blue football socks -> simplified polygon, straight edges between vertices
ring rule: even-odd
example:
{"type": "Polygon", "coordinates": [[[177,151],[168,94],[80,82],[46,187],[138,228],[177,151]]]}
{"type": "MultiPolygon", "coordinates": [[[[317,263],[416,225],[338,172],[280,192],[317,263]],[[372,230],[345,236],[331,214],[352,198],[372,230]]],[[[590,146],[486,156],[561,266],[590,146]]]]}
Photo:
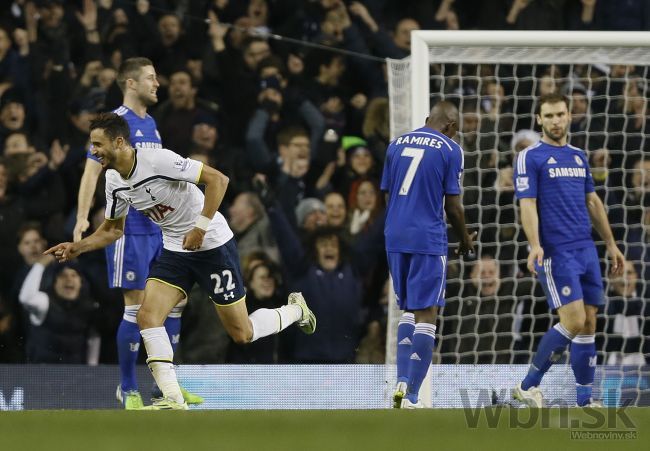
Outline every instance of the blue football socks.
{"type": "Polygon", "coordinates": [[[574,337],[558,322],[545,334],[539,344],[528,373],[521,384],[522,390],[527,390],[531,387],[535,387],[540,384],[543,376],[548,370],[554,362],[554,356],[563,351],[574,337]]]}
{"type": "Polygon", "coordinates": [[[118,353],[118,361],[120,369],[121,385],[123,392],[138,390],[138,387],[135,370],[139,352],[141,338],[139,328],[136,322],[136,315],[140,305],[125,306],[125,312],[118,328],[116,340],[118,353]]]}
{"type": "Polygon", "coordinates": [[[178,346],[180,340],[181,322],[181,316],[175,317],[170,316],[164,321],[164,326],[166,330],[174,352],[175,353],[178,346]]]}
{"type": "Polygon", "coordinates": [[[414,314],[409,312],[405,312],[400,319],[397,328],[397,352],[396,356],[397,368],[397,382],[407,382],[409,369],[413,335],[415,324],[414,314]]]}
{"type": "Polygon", "coordinates": [[[596,364],[596,358],[595,335],[578,335],[571,341],[570,352],[570,361],[576,380],[577,406],[583,406],[589,403],[592,397],[592,389],[594,380],[596,364]]]}
{"type": "Polygon", "coordinates": [[[436,326],[428,323],[416,323],[413,334],[410,359],[407,397],[411,403],[418,403],[418,398],[419,390],[428,370],[432,360],[432,355],[435,344],[435,338],[436,326]]]}

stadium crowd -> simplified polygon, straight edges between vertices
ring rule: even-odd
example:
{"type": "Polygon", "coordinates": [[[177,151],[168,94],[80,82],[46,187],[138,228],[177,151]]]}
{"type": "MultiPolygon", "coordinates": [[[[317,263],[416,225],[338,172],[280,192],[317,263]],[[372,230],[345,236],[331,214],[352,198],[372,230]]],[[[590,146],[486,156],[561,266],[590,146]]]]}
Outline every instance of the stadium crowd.
{"type": "MultiPolygon", "coordinates": [[[[107,289],[104,251],[83,255],[77,262],[59,266],[41,253],[51,244],[71,239],[76,219],[77,194],[88,148],[88,123],[97,113],[118,108],[123,98],[114,81],[119,64],[128,57],[143,56],[152,59],[159,79],[158,104],[150,108],[165,147],[218,168],[231,179],[222,210],[236,236],[246,285],[248,310],[283,305],[289,291],[302,291],[319,320],[316,334],[307,337],[271,336],[245,347],[231,343],[219,324],[210,301],[198,291],[192,292],[184,317],[179,363],[383,363],[389,283],[383,238],[384,198],[378,185],[389,135],[386,66],[379,60],[305,46],[299,40],[381,58],[402,58],[409,55],[411,29],[511,29],[650,30],[650,6],[647,1],[555,0],[414,0],[312,1],[290,0],[78,0],[4,1],[0,16],[0,363],[116,363],[114,335],[122,313],[121,293],[107,289]],[[295,39],[269,39],[270,33],[295,39]]],[[[540,288],[525,268],[526,244],[513,196],[512,167],[516,153],[539,140],[534,120],[536,95],[559,90],[572,100],[571,144],[587,149],[597,189],[606,205],[619,244],[629,262],[623,279],[606,280],[607,304],[600,316],[597,337],[600,363],[645,363],[650,356],[650,119],[647,66],[513,66],[432,64],[432,92],[458,103],[462,119],[458,140],[465,151],[464,202],[469,225],[478,231],[479,260],[461,263],[450,252],[447,304],[442,314],[436,361],[444,363],[526,363],[552,319],[540,288]]],[[[95,228],[104,220],[104,187],[97,189],[90,221],[95,228]]]]}

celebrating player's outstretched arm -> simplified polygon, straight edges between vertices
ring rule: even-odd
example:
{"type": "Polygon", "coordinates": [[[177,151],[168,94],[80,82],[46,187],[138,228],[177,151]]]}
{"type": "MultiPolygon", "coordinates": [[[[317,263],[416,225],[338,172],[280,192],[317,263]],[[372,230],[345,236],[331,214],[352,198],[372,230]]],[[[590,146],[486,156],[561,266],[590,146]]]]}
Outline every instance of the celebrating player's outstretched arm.
{"type": "Polygon", "coordinates": [[[106,219],[94,233],[78,242],[64,242],[50,248],[43,253],[46,254],[53,254],[57,261],[61,263],[76,258],[83,253],[103,248],[117,240],[123,235],[124,229],[124,217],[113,220],[106,219]]]}
{"type": "Polygon", "coordinates": [[[611,270],[611,274],[615,276],[619,276],[623,274],[625,263],[625,259],[622,253],[616,244],[611,229],[604,206],[601,200],[595,192],[591,192],[586,195],[586,204],[593,226],[606,244],[607,252],[612,265],[611,270]]]}

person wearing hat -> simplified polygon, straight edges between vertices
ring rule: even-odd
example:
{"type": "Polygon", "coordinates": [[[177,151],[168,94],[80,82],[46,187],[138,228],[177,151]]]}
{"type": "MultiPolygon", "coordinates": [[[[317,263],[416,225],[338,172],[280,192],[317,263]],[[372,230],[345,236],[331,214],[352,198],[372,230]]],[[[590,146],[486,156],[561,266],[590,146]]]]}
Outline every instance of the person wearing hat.
{"type": "Polygon", "coordinates": [[[308,232],[313,232],[318,227],[324,226],[327,222],[327,217],[325,204],[319,198],[305,198],[299,202],[295,209],[296,221],[299,228],[308,232]]]}
{"type": "Polygon", "coordinates": [[[343,136],[341,140],[341,147],[345,155],[345,162],[341,166],[341,160],[332,180],[332,185],[337,187],[347,200],[349,205],[350,201],[348,198],[353,187],[361,178],[378,178],[377,170],[374,157],[368,147],[367,143],[363,138],[356,136],[343,136]]]}

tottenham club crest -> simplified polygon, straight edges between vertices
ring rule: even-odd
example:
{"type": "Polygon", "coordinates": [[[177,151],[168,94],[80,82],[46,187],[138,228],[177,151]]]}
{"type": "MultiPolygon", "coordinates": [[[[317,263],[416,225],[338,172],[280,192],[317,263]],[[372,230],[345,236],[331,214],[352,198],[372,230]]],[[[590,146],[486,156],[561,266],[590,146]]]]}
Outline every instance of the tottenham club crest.
{"type": "Polygon", "coordinates": [[[576,162],[579,166],[583,166],[584,165],[583,161],[578,155],[574,155],[574,158],[576,162]]]}

